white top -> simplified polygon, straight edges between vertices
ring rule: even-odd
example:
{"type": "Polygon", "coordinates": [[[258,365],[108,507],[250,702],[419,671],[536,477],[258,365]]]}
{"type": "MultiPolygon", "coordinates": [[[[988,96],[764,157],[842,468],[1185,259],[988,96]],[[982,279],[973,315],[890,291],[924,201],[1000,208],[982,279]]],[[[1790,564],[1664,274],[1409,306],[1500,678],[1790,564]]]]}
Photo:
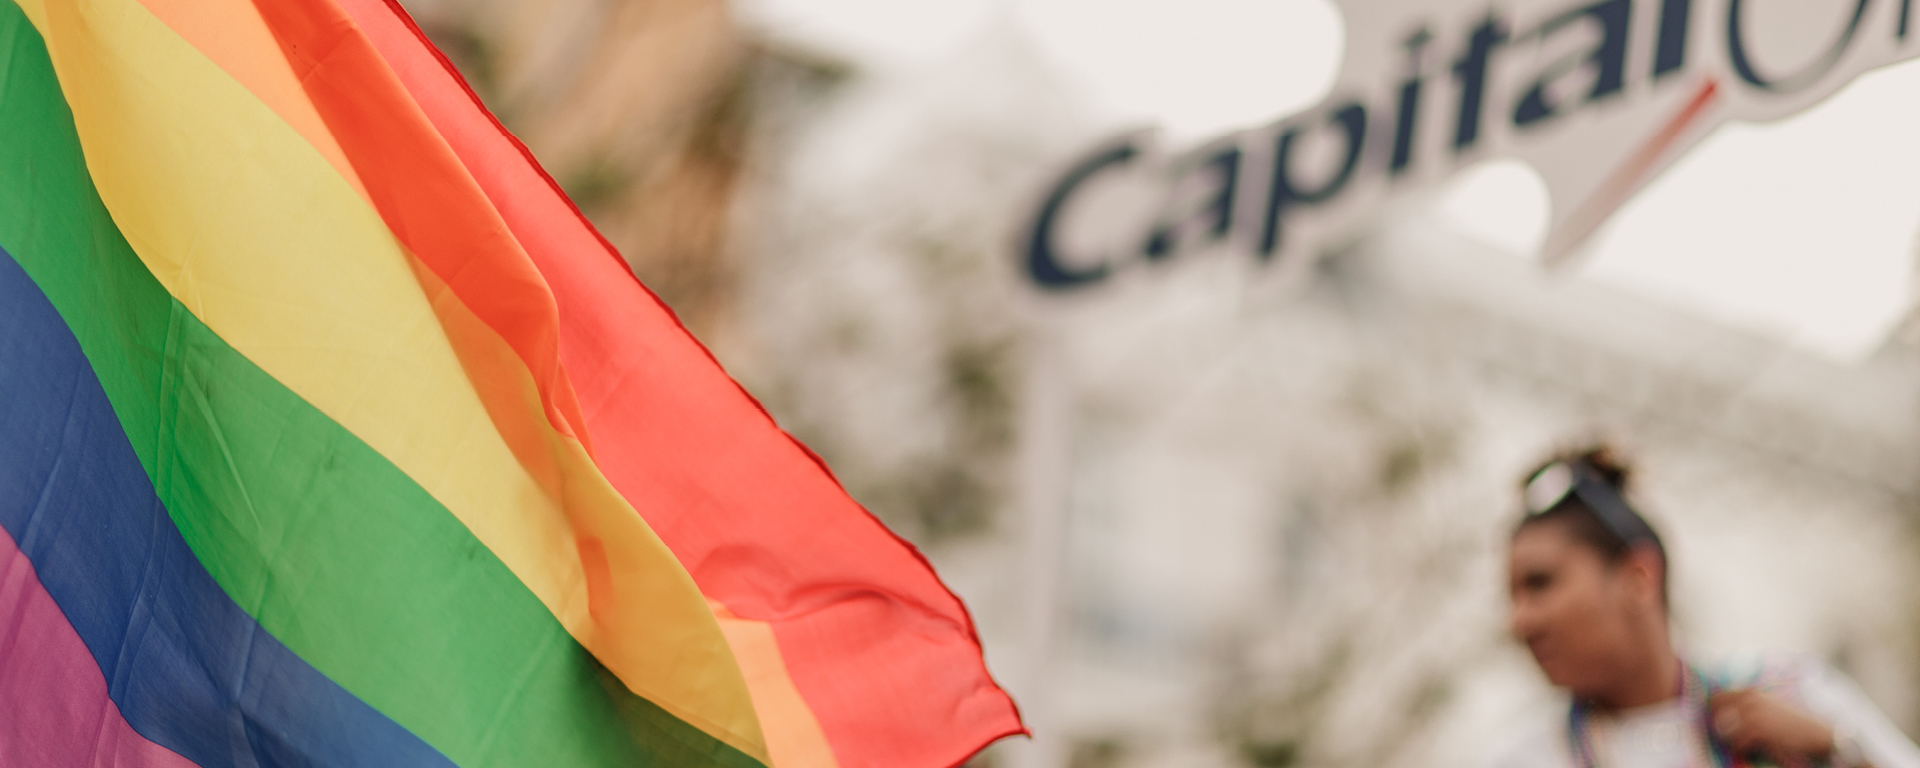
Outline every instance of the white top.
{"type": "MultiPolygon", "coordinates": [[[[1725,687],[1739,687],[1757,683],[1834,725],[1837,731],[1853,735],[1863,757],[1876,768],[1920,768],[1920,749],[1889,721],[1850,679],[1814,659],[1796,659],[1777,664],[1747,665],[1745,674],[1705,674],[1716,681],[1740,681],[1725,687]]],[[[1598,768],[1712,768],[1700,722],[1690,719],[1677,699],[1641,708],[1591,716],[1588,730],[1598,768]]],[[[1548,717],[1517,735],[1490,764],[1490,768],[1576,768],[1568,733],[1567,709],[1564,704],[1548,717]]]]}

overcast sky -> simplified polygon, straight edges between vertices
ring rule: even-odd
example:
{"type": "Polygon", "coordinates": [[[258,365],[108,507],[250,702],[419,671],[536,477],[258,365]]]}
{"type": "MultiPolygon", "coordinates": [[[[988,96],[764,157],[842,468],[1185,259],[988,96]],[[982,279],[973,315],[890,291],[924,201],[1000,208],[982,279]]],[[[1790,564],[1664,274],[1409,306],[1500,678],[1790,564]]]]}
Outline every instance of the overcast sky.
{"type": "MultiPolygon", "coordinates": [[[[1844,361],[1857,359],[1874,348],[1910,303],[1920,213],[1920,81],[1920,61],[1869,74],[1817,108],[1773,125],[1726,125],[1636,198],[1602,231],[1575,278],[1608,281],[1728,323],[1744,326],[1844,361]]],[[[1015,23],[1098,103],[1122,120],[1158,122],[1181,142],[1264,123],[1317,102],[1331,83],[1341,55],[1342,21],[1332,2],[1320,0],[738,0],[745,21],[756,28],[847,56],[872,68],[902,68],[935,61],[990,23],[1015,23]]],[[[1547,203],[1537,179],[1523,166],[1508,162],[1463,174],[1440,204],[1440,214],[1476,236],[1518,252],[1530,252],[1544,233],[1547,203]]]]}

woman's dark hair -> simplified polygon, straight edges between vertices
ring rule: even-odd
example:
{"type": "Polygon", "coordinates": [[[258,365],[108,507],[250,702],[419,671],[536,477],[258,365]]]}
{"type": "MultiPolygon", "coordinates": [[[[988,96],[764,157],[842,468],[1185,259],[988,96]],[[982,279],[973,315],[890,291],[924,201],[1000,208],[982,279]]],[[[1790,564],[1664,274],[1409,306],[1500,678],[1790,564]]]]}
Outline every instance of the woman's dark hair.
{"type": "MultiPolygon", "coordinates": [[[[1565,471],[1573,478],[1586,478],[1602,487],[1598,488],[1570,479],[1562,496],[1544,500],[1528,498],[1528,511],[1515,526],[1510,536],[1517,537],[1522,531],[1542,525],[1556,525],[1573,540],[1593,550],[1608,564],[1617,564],[1638,547],[1651,546],[1659,555],[1664,566],[1667,560],[1665,546],[1656,530],[1626,502],[1632,471],[1616,450],[1606,445],[1595,445],[1555,454],[1521,479],[1523,495],[1532,496],[1539,478],[1551,471],[1565,471]],[[1603,511],[1596,506],[1612,507],[1603,511]]],[[[1667,597],[1667,578],[1663,566],[1660,589],[1663,604],[1667,597]]]]}

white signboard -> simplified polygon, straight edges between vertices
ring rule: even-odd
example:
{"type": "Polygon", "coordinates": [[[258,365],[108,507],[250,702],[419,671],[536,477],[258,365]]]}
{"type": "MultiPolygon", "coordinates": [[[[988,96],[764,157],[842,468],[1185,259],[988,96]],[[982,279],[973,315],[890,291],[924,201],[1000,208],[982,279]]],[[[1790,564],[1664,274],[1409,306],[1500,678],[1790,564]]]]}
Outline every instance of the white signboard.
{"type": "Polygon", "coordinates": [[[1771,121],[1805,109],[1869,69],[1920,55],[1920,19],[1913,19],[1913,0],[1522,0],[1489,6],[1486,1],[1342,0],[1348,35],[1342,73],[1325,102],[1272,124],[1232,134],[1181,153],[1164,152],[1145,134],[1126,136],[1099,147],[1066,171],[1042,201],[1023,245],[1029,276],[1043,289],[1064,290],[1090,286],[1131,265],[1221,248],[1281,266],[1298,264],[1394,198],[1433,186],[1469,164],[1495,157],[1516,157],[1532,165],[1545,180],[1553,205],[1545,258],[1564,259],[1636,191],[1723,121],[1771,121]]]}

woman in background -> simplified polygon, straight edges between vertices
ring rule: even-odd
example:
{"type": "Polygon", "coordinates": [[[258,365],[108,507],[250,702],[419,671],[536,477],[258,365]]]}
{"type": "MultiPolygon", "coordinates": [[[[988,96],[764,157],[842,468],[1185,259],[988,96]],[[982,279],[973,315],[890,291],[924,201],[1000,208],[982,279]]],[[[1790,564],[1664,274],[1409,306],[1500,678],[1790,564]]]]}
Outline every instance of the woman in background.
{"type": "Polygon", "coordinates": [[[1677,652],[1670,634],[1667,593],[1668,559],[1660,537],[1626,500],[1628,469],[1604,448],[1560,455],[1528,475],[1524,490],[1526,513],[1511,535],[1509,551],[1511,630],[1525,644],[1549,681],[1570,693],[1565,716],[1514,741],[1494,763],[1494,768],[1695,768],[1771,764],[1789,768],[1826,765],[1836,768],[1920,768],[1920,752],[1848,679],[1817,661],[1807,660],[1736,672],[1705,667],[1677,652]]]}

